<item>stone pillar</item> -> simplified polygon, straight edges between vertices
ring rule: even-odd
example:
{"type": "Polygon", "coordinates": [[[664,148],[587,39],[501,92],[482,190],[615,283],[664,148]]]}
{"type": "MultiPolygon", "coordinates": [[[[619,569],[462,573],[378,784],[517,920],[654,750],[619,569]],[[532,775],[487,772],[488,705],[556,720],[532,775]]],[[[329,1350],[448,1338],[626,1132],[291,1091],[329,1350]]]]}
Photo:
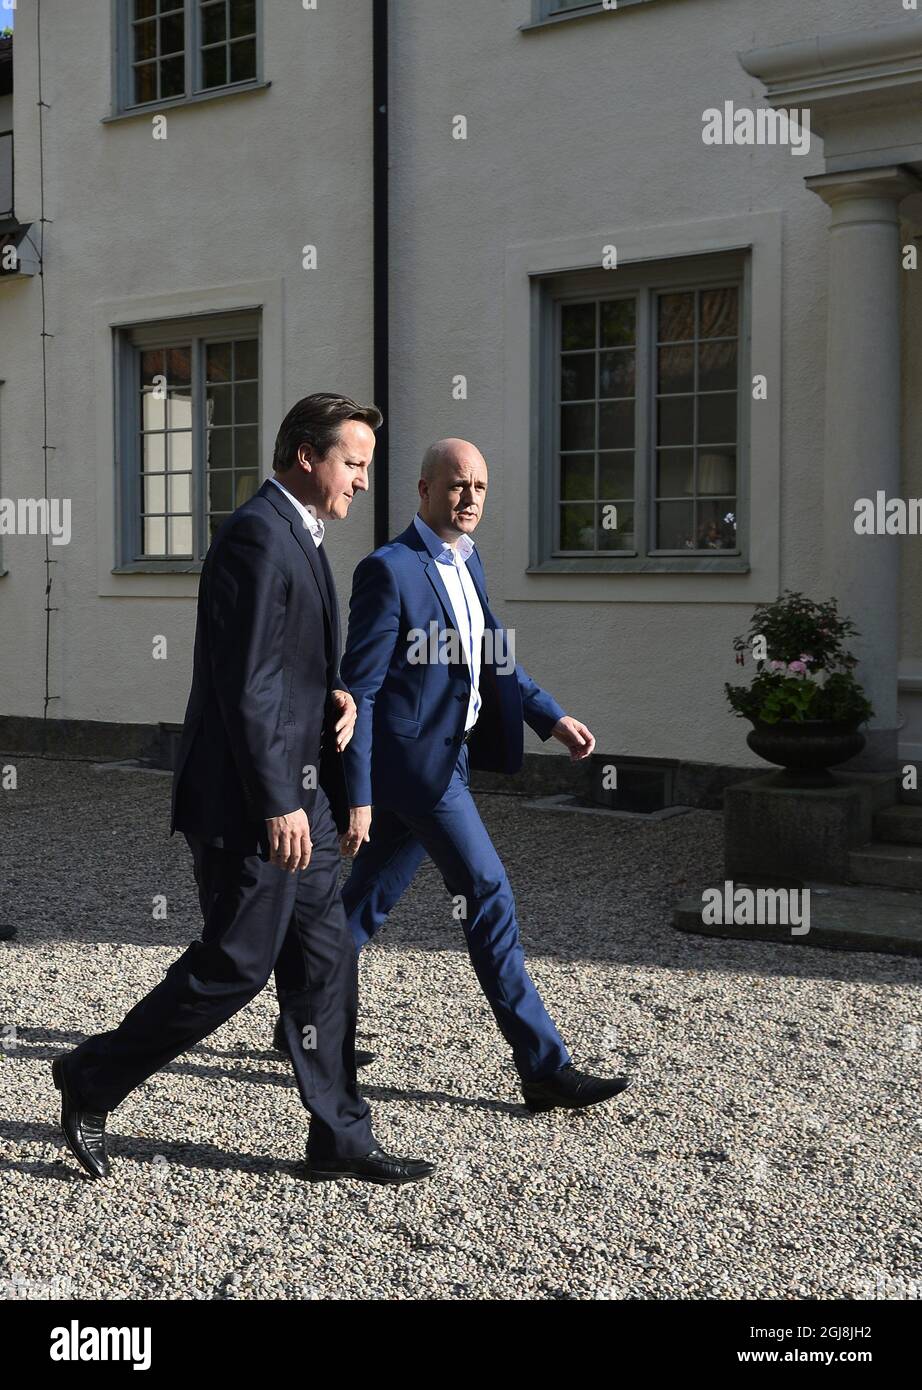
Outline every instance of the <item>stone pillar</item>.
{"type": "Polygon", "coordinates": [[[858,536],[854,529],[856,501],[884,491],[888,498],[900,496],[900,421],[901,249],[899,231],[899,202],[922,186],[912,171],[895,166],[817,175],[805,182],[831,209],[829,254],[824,477],[824,596],[835,595],[841,613],[853,619],[861,634],[853,646],[861,661],[855,672],[875,708],[864,753],[847,767],[887,771],[895,768],[897,755],[896,709],[899,642],[899,561],[902,539],[897,536],[858,536]]]}

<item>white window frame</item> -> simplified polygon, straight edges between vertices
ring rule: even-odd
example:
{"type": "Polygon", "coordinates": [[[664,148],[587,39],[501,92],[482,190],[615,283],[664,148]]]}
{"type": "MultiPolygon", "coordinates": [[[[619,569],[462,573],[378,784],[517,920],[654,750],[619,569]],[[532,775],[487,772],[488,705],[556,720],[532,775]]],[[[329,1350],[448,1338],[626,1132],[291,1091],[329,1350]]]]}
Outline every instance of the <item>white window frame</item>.
{"type": "Polygon", "coordinates": [[[558,9],[559,0],[533,0],[533,14],[532,23],[523,27],[527,28],[550,25],[600,14],[609,16],[623,9],[641,4],[651,3],[651,0],[617,0],[617,5],[613,8],[606,8],[602,0],[583,0],[580,4],[558,9]]]}
{"type": "Polygon", "coordinates": [[[602,270],[545,277],[538,282],[541,296],[537,317],[539,375],[535,393],[538,404],[538,470],[535,489],[538,511],[531,570],[573,573],[626,572],[670,573],[737,572],[748,564],[748,517],[749,341],[749,259],[735,252],[712,256],[669,258],[613,272],[602,270]],[[657,293],[685,291],[734,284],[739,292],[736,501],[737,546],[732,549],[684,553],[656,548],[655,453],[652,440],[656,407],[655,325],[652,304],[657,293]],[[560,306],[567,302],[636,298],[637,315],[633,516],[638,549],[631,551],[562,552],[555,547],[556,515],[559,505],[559,448],[560,306]]]}
{"type": "Polygon", "coordinates": [[[177,0],[177,8],[181,1],[185,11],[185,89],[183,94],[136,104],[133,98],[132,29],[133,0],[113,0],[113,115],[149,113],[251,90],[268,85],[263,80],[263,40],[264,0],[256,0],[256,70],[254,76],[243,81],[205,89],[201,87],[201,41],[200,0],[177,0]]]}
{"type": "MultiPolygon", "coordinates": [[[[117,553],[119,573],[199,573],[208,546],[204,451],[205,441],[203,344],[260,336],[260,316],[252,312],[148,322],[116,329],[114,338],[116,434],[117,446],[117,553]],[[185,338],[193,343],[193,356],[200,360],[193,366],[192,387],[199,386],[199,395],[193,398],[192,469],[192,511],[195,554],[191,558],[144,556],[141,534],[140,400],[139,370],[140,354],[147,348],[172,345],[185,338]]],[[[261,416],[263,375],[260,349],[259,386],[261,416]]],[[[256,465],[258,487],[262,475],[261,450],[256,465]]]]}
{"type": "Polygon", "coordinates": [[[92,318],[93,392],[95,427],[89,456],[95,460],[96,572],[98,596],[131,599],[145,598],[197,600],[199,572],[151,572],[147,566],[122,570],[119,564],[121,432],[116,403],[116,368],[114,353],[117,330],[145,323],[258,311],[260,316],[260,478],[271,477],[271,463],[278,426],[287,409],[284,351],[284,281],[281,276],[208,287],[189,285],[165,293],[126,296],[95,304],[92,318]]]}
{"type": "Polygon", "coordinates": [[[517,503],[503,507],[503,597],[508,601],[705,603],[720,602],[750,604],[772,600],[780,590],[781,513],[783,213],[773,210],[667,223],[604,227],[596,231],[507,246],[504,295],[505,332],[503,454],[503,494],[517,503]],[[750,405],[749,476],[749,555],[724,562],[724,571],[613,571],[605,564],[578,573],[541,565],[539,444],[541,437],[541,311],[546,277],[566,273],[599,271],[609,246],[617,247],[619,270],[606,271],[614,291],[618,275],[642,263],[721,252],[749,252],[750,371],[766,375],[769,398],[750,405]]]}

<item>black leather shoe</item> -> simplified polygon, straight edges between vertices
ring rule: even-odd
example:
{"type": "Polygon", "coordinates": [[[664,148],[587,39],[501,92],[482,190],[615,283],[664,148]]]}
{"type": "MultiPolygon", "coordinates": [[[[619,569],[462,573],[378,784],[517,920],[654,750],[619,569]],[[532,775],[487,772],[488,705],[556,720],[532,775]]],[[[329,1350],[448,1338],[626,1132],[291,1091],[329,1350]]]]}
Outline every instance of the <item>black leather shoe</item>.
{"type": "Polygon", "coordinates": [[[547,1077],[536,1081],[522,1081],[521,1086],[527,1109],[533,1113],[548,1111],[554,1108],[584,1108],[610,1099],[629,1087],[630,1079],[624,1076],[597,1078],[577,1070],[571,1063],[547,1077]]]}
{"type": "Polygon", "coordinates": [[[0,924],[0,941],[4,941],[13,939],[17,933],[16,927],[5,924],[0,924]]]}
{"type": "Polygon", "coordinates": [[[62,1095],[61,1127],[68,1146],[77,1160],[92,1178],[100,1179],[109,1176],[109,1163],[106,1150],[105,1133],[106,1112],[95,1112],[84,1109],[77,1105],[69,1092],[62,1057],[57,1057],[52,1064],[52,1074],[55,1087],[62,1095]]]}
{"type": "MultiPolygon", "coordinates": [[[[273,1049],[289,1056],[289,1047],[285,1036],[281,1018],[277,1018],[275,1026],[272,1043],[273,1049]]],[[[356,1068],[361,1068],[369,1065],[376,1059],[376,1053],[355,1049],[356,1068]]]]}
{"type": "Polygon", "coordinates": [[[436,1165],[425,1161],[397,1157],[389,1154],[379,1148],[375,1148],[363,1157],[319,1159],[307,1155],[307,1170],[310,1181],[324,1181],[337,1180],[351,1177],[379,1184],[402,1184],[429,1178],[435,1171],[436,1165]]]}

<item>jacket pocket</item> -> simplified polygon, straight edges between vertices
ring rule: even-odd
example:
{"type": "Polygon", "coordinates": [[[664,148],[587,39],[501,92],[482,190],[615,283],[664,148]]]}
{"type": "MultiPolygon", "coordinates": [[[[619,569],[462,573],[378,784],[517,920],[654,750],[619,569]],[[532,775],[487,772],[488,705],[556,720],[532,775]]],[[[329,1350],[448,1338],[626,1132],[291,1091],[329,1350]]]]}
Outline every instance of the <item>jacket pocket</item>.
{"type": "Polygon", "coordinates": [[[399,736],[409,738],[417,738],[421,730],[421,722],[390,714],[382,714],[383,727],[389,731],[399,736]]]}

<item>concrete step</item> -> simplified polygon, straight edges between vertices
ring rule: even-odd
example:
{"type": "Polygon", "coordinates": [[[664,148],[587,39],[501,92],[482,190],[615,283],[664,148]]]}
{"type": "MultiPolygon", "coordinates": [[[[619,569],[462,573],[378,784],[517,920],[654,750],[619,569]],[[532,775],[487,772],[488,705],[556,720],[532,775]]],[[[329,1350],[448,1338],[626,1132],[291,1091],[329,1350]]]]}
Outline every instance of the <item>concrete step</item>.
{"type": "Polygon", "coordinates": [[[832,775],[835,780],[844,784],[855,784],[864,786],[868,791],[872,813],[876,813],[892,805],[898,800],[900,785],[898,773],[841,772],[833,768],[832,775]]]}
{"type": "Polygon", "coordinates": [[[899,802],[913,806],[922,806],[922,762],[909,758],[900,758],[901,770],[897,798],[899,802]],[[915,789],[910,789],[905,786],[906,772],[910,767],[915,767],[915,789]]]}
{"type": "MultiPolygon", "coordinates": [[[[849,877],[855,882],[918,891],[922,891],[922,848],[913,844],[893,844],[876,841],[849,852],[849,877]]],[[[918,909],[922,917],[922,901],[918,909]]]]}
{"type": "MultiPolygon", "coordinates": [[[[676,905],[673,914],[673,925],[678,931],[714,938],[770,942],[787,946],[801,946],[922,957],[922,895],[879,887],[820,883],[807,880],[783,885],[810,889],[810,912],[809,931],[795,935],[788,925],[740,925],[730,922],[716,924],[702,921],[702,894],[687,898],[676,905]]],[[[723,892],[725,884],[711,885],[723,892]]]]}
{"type": "Polygon", "coordinates": [[[876,840],[897,844],[922,845],[922,806],[899,804],[878,812],[873,819],[876,840]]]}

